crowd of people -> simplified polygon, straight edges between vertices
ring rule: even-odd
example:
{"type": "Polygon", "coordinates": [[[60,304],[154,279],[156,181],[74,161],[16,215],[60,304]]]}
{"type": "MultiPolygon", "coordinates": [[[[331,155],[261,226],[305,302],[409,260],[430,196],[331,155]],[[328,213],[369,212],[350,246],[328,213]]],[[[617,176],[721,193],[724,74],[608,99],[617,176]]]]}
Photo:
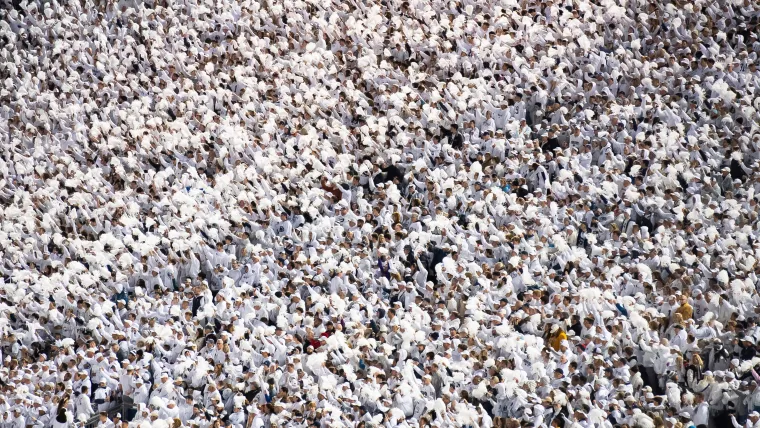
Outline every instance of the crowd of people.
{"type": "Polygon", "coordinates": [[[756,0],[620,0],[264,0],[1,0],[0,23],[0,427],[251,428],[289,427],[624,428],[760,427],[759,325],[760,189],[760,6],[756,0]]]}

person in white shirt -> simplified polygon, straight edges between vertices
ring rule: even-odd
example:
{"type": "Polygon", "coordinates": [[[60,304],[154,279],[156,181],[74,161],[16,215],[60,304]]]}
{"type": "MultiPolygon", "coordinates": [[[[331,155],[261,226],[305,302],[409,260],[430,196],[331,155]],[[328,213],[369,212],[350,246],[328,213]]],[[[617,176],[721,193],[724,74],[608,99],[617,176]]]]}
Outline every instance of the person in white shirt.
{"type": "Polygon", "coordinates": [[[147,385],[145,385],[141,377],[138,377],[135,381],[135,389],[133,395],[134,402],[138,404],[143,404],[147,405],[150,393],[147,385]]]}
{"type": "Polygon", "coordinates": [[[742,424],[738,423],[735,416],[731,414],[731,421],[734,428],[760,428],[760,414],[756,411],[752,411],[748,416],[747,420],[742,424]]]}
{"type": "Polygon", "coordinates": [[[293,229],[292,223],[288,219],[288,215],[284,212],[279,215],[280,221],[274,225],[274,229],[277,235],[281,237],[291,237],[293,229]]]}
{"type": "Polygon", "coordinates": [[[710,417],[710,412],[708,403],[705,401],[705,397],[700,393],[696,393],[695,396],[695,407],[693,413],[691,414],[691,418],[693,421],[695,426],[699,426],[701,425],[708,426],[710,417]]]}
{"type": "Polygon", "coordinates": [[[108,416],[107,412],[103,411],[101,411],[99,415],[99,418],[96,427],[99,428],[115,428],[115,425],[112,420],[109,419],[108,416]]]}
{"type": "Polygon", "coordinates": [[[75,414],[77,418],[88,418],[94,414],[95,412],[91,404],[89,395],[90,393],[88,386],[82,386],[79,394],[74,399],[75,414]]]}

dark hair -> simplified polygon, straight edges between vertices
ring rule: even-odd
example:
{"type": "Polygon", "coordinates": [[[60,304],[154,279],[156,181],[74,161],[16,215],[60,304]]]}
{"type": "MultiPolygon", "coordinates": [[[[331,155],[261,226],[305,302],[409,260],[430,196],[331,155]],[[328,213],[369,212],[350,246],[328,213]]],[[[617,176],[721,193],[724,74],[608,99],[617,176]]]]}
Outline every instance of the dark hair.
{"type": "Polygon", "coordinates": [[[66,411],[67,410],[63,407],[59,407],[57,412],[56,421],[59,423],[67,423],[68,421],[66,411]]]}

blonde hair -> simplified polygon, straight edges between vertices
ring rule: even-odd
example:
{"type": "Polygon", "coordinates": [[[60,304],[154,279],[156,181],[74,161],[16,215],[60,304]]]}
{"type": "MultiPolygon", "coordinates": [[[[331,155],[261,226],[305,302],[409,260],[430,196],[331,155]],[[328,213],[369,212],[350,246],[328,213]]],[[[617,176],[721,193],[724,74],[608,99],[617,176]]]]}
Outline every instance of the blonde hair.
{"type": "Polygon", "coordinates": [[[700,367],[704,365],[703,360],[702,360],[700,355],[698,354],[694,354],[694,355],[692,358],[695,364],[699,364],[700,367]]]}

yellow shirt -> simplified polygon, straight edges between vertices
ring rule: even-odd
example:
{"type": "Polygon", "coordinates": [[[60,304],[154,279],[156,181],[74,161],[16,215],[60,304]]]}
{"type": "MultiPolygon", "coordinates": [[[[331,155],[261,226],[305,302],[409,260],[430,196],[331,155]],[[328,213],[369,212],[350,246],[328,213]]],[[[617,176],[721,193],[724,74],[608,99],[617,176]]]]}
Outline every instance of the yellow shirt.
{"type": "Polygon", "coordinates": [[[684,320],[691,319],[693,314],[693,308],[687,303],[685,303],[679,307],[675,312],[676,313],[681,314],[681,315],[684,320]]]}
{"type": "Polygon", "coordinates": [[[555,351],[559,351],[560,350],[560,346],[562,341],[567,340],[567,336],[565,332],[561,330],[559,330],[557,334],[549,339],[549,344],[555,351]]]}

